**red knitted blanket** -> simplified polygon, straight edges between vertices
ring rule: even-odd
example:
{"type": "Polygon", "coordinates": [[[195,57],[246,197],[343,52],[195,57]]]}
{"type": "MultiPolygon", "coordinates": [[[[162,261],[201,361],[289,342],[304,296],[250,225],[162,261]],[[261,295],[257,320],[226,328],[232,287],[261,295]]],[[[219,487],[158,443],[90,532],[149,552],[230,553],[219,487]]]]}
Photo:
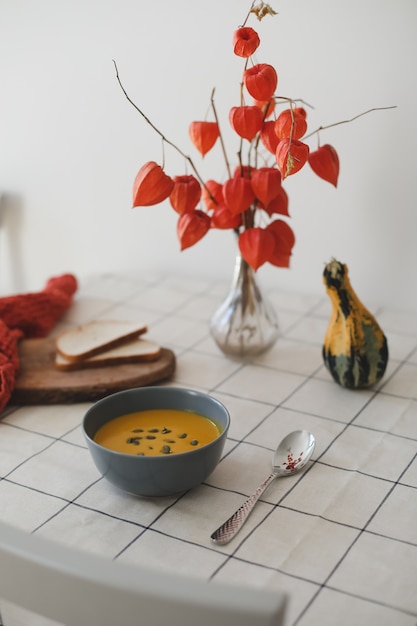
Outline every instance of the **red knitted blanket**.
{"type": "Polygon", "coordinates": [[[77,288],[77,280],[72,274],[66,274],[61,276],[49,279],[42,291],[0,298],[0,412],[4,409],[12,394],[19,367],[18,346],[18,341],[23,338],[33,338],[46,336],[55,323],[71,305],[73,295],[77,288]]]}

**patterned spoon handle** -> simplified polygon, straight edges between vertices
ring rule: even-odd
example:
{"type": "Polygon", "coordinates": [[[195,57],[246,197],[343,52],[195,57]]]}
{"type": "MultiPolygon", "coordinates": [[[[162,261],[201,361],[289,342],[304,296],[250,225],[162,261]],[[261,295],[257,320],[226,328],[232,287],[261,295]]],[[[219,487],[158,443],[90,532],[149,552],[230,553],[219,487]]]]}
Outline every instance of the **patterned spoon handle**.
{"type": "Polygon", "coordinates": [[[217,530],[212,533],[211,540],[215,543],[223,545],[229,542],[238,532],[244,524],[259,498],[277,475],[276,473],[271,473],[257,489],[230,518],[223,523],[217,530]]]}

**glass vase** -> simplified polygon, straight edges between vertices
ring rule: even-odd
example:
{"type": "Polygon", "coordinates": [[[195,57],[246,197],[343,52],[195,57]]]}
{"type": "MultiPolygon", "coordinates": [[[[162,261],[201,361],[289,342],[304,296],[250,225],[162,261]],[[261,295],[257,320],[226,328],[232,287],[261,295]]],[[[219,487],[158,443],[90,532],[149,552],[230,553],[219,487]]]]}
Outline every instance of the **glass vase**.
{"type": "Polygon", "coordinates": [[[236,258],[235,269],[231,288],[229,293],[224,301],[212,317],[210,325],[210,332],[219,348],[229,357],[241,359],[261,354],[271,348],[276,341],[279,335],[278,321],[274,308],[262,292],[257,280],[256,273],[238,253],[236,258]]]}

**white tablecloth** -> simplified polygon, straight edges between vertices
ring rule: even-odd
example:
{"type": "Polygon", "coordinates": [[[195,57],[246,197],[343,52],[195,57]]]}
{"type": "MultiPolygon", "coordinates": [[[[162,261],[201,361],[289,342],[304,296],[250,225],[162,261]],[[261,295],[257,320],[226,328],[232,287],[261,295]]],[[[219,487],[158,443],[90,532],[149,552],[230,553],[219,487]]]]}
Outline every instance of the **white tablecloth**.
{"type": "Polygon", "coordinates": [[[322,362],[321,347],[330,312],[328,298],[268,292],[278,312],[282,335],[275,347],[267,354],[246,363],[230,360],[220,353],[209,335],[208,320],[228,290],[228,284],[172,276],[134,277],[104,276],[83,281],[72,307],[54,329],[54,334],[91,319],[140,319],[148,323],[148,337],[176,352],[177,364],[173,378],[160,384],[183,386],[208,392],[222,401],[230,411],[232,422],[222,461],[204,484],[181,496],[153,499],[133,497],[117,490],[100,477],[88,453],[79,425],[89,403],[53,406],[8,406],[0,417],[0,519],[25,530],[123,562],[144,564],[205,579],[285,590],[290,596],[286,625],[291,626],[371,626],[417,626],[417,314],[385,309],[374,312],[388,339],[391,358],[384,378],[375,390],[347,391],[332,381],[322,362]],[[222,547],[210,542],[210,533],[231,514],[270,472],[273,450],[284,435],[299,428],[310,430],[317,440],[313,461],[303,473],[273,482],[234,541],[222,547]]]}

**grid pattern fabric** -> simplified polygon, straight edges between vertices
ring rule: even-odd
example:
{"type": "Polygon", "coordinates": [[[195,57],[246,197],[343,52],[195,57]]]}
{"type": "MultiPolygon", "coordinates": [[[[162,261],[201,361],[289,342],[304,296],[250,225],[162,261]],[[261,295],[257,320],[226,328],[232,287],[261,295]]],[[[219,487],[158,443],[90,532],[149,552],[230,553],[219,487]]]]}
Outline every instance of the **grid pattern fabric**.
{"type": "Polygon", "coordinates": [[[0,520],[26,530],[118,561],[183,573],[207,580],[280,590],[289,593],[286,626],[343,626],[354,623],[358,626],[417,626],[417,313],[385,308],[374,312],[388,339],[390,357],[386,375],[375,389],[360,391],[347,391],[333,382],[322,362],[321,347],[330,313],[330,302],[324,297],[268,291],[280,318],[281,336],[273,350],[248,362],[232,361],[221,354],[209,335],[208,320],[227,292],[228,283],[175,276],[102,276],[82,280],[73,304],[53,331],[54,336],[73,326],[95,319],[142,319],[148,324],[147,337],[176,352],[177,364],[174,376],[162,385],[182,386],[210,393],[226,405],[231,415],[231,425],[222,460],[205,483],[183,495],[159,498],[138,498],[119,491],[100,477],[90,457],[79,425],[90,403],[53,406],[7,406],[0,418],[0,520]],[[303,473],[275,480],[261,498],[242,530],[229,544],[221,547],[210,542],[210,534],[250,495],[270,472],[273,450],[290,430],[307,429],[317,437],[313,459],[303,473]]]}

